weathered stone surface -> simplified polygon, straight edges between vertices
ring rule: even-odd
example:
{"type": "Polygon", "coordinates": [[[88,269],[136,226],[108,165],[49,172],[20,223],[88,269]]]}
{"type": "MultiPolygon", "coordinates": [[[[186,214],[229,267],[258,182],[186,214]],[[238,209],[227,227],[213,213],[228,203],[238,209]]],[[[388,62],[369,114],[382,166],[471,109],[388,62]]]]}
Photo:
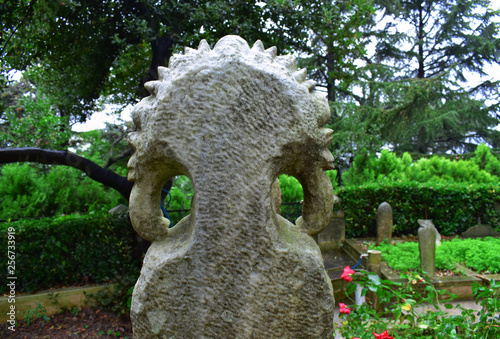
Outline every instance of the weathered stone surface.
{"type": "Polygon", "coordinates": [[[277,178],[273,184],[272,187],[272,195],[273,203],[275,210],[277,214],[281,214],[281,206],[282,202],[280,185],[279,183],[279,179],[277,178]]]}
{"type": "Polygon", "coordinates": [[[420,259],[421,269],[431,277],[433,277],[435,273],[435,258],[436,240],[438,232],[431,220],[418,220],[420,227],[418,230],[418,237],[419,245],[420,259]]]}
{"type": "Polygon", "coordinates": [[[135,182],[130,199],[130,215],[134,227],[139,234],[152,242],[133,294],[131,314],[135,338],[330,338],[333,333],[334,298],[331,283],[326,273],[319,248],[312,237],[325,228],[332,216],[332,185],[323,170],[332,168],[332,157],[327,148],[333,131],[321,127],[328,121],[330,113],[326,99],[312,91],[314,83],[306,80],[305,70],[297,70],[292,56],[277,56],[275,47],[265,50],[259,40],[252,48],[240,37],[229,36],[220,40],[212,50],[204,40],[197,50],[187,48],[184,55],[175,55],[170,59],[169,68],[159,68],[160,80],[145,84],[153,95],[142,100],[135,108],[132,115],[138,130],[129,137],[135,152],[129,162],[129,180],[135,182]],[[159,207],[161,186],[170,178],[179,174],[187,175],[192,180],[194,191],[191,213],[170,230],[168,220],[163,218],[159,207]],[[295,175],[304,189],[303,216],[293,225],[275,212],[272,190],[273,181],[282,173],[295,175]]]}
{"type": "Polygon", "coordinates": [[[123,215],[128,213],[128,206],[127,206],[123,204],[120,204],[116,206],[108,211],[109,214],[112,214],[123,215]]]}
{"type": "Polygon", "coordinates": [[[480,224],[469,228],[463,234],[462,232],[462,237],[467,238],[487,237],[488,236],[496,237],[500,236],[500,232],[497,231],[492,227],[488,225],[484,225],[480,224]]]}
{"type": "Polygon", "coordinates": [[[382,202],[379,206],[377,210],[377,233],[376,244],[377,246],[385,240],[389,242],[393,241],[392,240],[393,220],[393,216],[392,207],[386,202],[382,202]]]}
{"type": "Polygon", "coordinates": [[[322,232],[318,234],[318,245],[322,251],[326,251],[340,249],[342,243],[345,239],[345,218],[332,218],[326,228],[322,232]]]}

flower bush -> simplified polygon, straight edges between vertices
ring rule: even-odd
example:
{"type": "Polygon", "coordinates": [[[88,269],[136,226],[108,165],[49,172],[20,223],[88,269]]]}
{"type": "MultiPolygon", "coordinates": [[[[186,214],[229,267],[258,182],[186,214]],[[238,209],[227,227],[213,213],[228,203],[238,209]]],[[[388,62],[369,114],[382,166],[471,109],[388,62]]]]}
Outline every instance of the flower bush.
{"type": "Polygon", "coordinates": [[[375,336],[375,339],[394,339],[394,337],[393,336],[389,336],[388,332],[386,329],[385,331],[379,334],[378,334],[374,332],[371,333],[375,336]]]}
{"type": "Polygon", "coordinates": [[[356,274],[355,273],[354,269],[353,271],[349,266],[346,266],[344,269],[343,273],[341,275],[341,279],[343,279],[347,282],[351,282],[353,280],[352,275],[356,274]]]}
{"type": "Polygon", "coordinates": [[[473,289],[476,303],[481,306],[481,311],[466,309],[459,305],[454,306],[447,301],[440,301],[440,299],[452,300],[455,296],[443,291],[437,291],[427,278],[421,273],[401,274],[402,282],[381,279],[375,274],[364,272],[351,273],[351,269],[346,267],[341,278],[348,282],[346,293],[349,296],[353,294],[358,284],[362,287],[362,296],[366,296],[366,303],[359,305],[354,305],[347,307],[344,303],[339,304],[341,323],[336,324],[336,329],[343,338],[363,339],[442,338],[500,338],[500,320],[498,316],[500,309],[500,302],[497,297],[499,292],[500,284],[492,280],[489,286],[474,284],[473,289]],[[449,314],[450,309],[457,309],[459,314],[449,314]]]}

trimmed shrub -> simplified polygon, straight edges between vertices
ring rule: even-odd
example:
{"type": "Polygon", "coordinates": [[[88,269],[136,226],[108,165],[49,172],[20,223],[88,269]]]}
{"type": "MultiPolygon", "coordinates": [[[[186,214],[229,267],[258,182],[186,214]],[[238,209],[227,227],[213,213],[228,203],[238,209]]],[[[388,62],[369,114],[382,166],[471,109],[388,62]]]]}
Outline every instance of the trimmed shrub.
{"type": "Polygon", "coordinates": [[[116,191],[97,182],[87,177],[78,170],[64,166],[48,166],[26,163],[16,164],[7,164],[0,167],[0,194],[2,201],[0,208],[0,219],[8,219],[42,217],[49,217],[63,214],[82,213],[105,211],[121,203],[126,204],[126,200],[116,191]]]}
{"type": "Polygon", "coordinates": [[[463,183],[446,183],[442,182],[426,183],[406,182],[402,181],[383,184],[373,183],[367,185],[342,187],[336,193],[340,199],[339,208],[346,212],[346,237],[370,237],[376,235],[377,208],[384,201],[390,204],[393,210],[394,230],[394,235],[405,235],[416,234],[419,227],[418,219],[431,219],[440,233],[444,235],[450,235],[462,233],[469,227],[476,225],[478,221],[499,228],[500,217],[494,206],[498,198],[499,187],[495,184],[478,184],[474,185],[463,183]]]}
{"type": "MultiPolygon", "coordinates": [[[[128,218],[97,214],[85,216],[68,216],[50,219],[30,219],[4,223],[0,223],[0,253],[7,253],[7,238],[9,228],[13,228],[15,235],[15,261],[16,291],[21,292],[31,292],[52,287],[57,287],[95,283],[121,282],[123,280],[136,280],[139,276],[142,263],[142,256],[134,245],[135,233],[128,218]]],[[[7,271],[3,269],[0,273],[0,280],[6,281],[7,271]]],[[[4,292],[7,286],[0,286],[0,292],[4,292]]]]}

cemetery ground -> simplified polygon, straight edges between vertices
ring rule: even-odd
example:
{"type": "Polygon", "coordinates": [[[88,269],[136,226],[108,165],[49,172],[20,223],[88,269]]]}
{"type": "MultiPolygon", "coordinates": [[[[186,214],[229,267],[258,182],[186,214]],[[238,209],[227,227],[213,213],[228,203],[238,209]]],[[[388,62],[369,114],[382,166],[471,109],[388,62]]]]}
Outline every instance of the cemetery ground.
{"type": "Polygon", "coordinates": [[[8,330],[7,325],[3,325],[0,333],[0,337],[5,338],[45,338],[50,339],[83,338],[132,338],[132,327],[130,319],[128,315],[124,315],[120,316],[113,312],[102,307],[86,307],[80,310],[75,308],[72,310],[46,317],[41,316],[38,318],[35,317],[29,321],[25,320],[18,321],[14,332],[8,330]]]}

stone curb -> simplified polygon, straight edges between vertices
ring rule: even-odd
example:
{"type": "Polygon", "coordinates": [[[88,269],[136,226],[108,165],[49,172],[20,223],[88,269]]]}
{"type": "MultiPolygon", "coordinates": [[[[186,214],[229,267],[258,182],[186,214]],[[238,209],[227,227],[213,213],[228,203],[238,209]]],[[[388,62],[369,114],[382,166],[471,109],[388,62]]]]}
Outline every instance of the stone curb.
{"type": "Polygon", "coordinates": [[[100,292],[107,292],[111,293],[117,284],[111,285],[104,285],[80,287],[74,287],[51,290],[44,291],[34,294],[28,294],[18,295],[13,298],[5,296],[0,298],[0,323],[4,324],[13,316],[16,321],[23,320],[28,311],[36,309],[38,303],[45,308],[48,316],[58,313],[66,309],[71,309],[74,307],[81,308],[87,306],[95,305],[96,301],[89,298],[90,295],[94,295],[100,292]],[[15,306],[15,314],[8,314],[11,310],[11,306],[15,306]],[[9,304],[9,298],[11,301],[9,304]]]}

